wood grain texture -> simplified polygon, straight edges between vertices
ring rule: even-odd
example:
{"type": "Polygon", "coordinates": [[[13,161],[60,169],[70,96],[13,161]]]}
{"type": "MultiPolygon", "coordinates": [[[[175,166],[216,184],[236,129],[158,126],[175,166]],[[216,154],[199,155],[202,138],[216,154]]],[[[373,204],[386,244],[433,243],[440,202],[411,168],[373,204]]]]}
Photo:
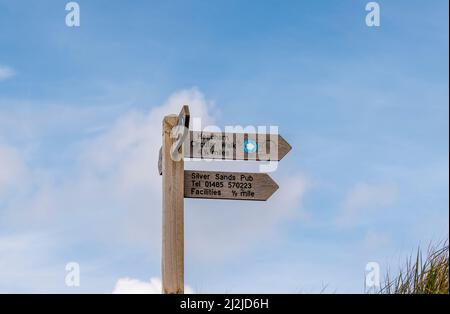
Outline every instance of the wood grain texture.
{"type": "Polygon", "coordinates": [[[182,158],[180,161],[173,161],[171,157],[171,147],[173,143],[171,136],[171,130],[178,122],[177,116],[166,116],[163,121],[162,171],[162,200],[163,204],[162,221],[162,292],[166,294],[180,294],[184,293],[184,162],[182,158]]]}
{"type": "Polygon", "coordinates": [[[274,161],[280,161],[292,148],[290,144],[280,135],[276,134],[263,134],[241,133],[209,132],[190,131],[189,135],[185,142],[184,157],[189,158],[236,160],[274,161]],[[257,152],[244,152],[244,141],[253,140],[257,145],[257,152]]]}
{"type": "Polygon", "coordinates": [[[184,197],[187,198],[214,199],[235,200],[266,201],[278,189],[278,185],[268,174],[264,173],[225,172],[209,171],[198,171],[184,170],[184,197]]]}

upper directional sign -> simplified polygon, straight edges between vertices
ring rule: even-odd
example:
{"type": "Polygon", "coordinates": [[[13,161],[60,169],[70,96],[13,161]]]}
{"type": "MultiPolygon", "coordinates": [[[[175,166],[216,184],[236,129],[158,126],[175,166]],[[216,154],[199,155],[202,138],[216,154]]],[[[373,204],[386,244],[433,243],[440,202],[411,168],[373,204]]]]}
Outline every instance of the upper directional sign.
{"type": "Polygon", "coordinates": [[[244,160],[267,161],[279,161],[291,150],[291,146],[285,141],[283,137],[277,134],[228,133],[222,132],[203,132],[191,131],[184,144],[184,157],[189,158],[216,159],[231,160],[244,160]]]}
{"type": "Polygon", "coordinates": [[[271,177],[265,173],[252,173],[230,172],[200,171],[191,171],[185,170],[184,175],[184,198],[214,199],[243,200],[266,201],[278,188],[277,183],[273,181],[271,177]]]}

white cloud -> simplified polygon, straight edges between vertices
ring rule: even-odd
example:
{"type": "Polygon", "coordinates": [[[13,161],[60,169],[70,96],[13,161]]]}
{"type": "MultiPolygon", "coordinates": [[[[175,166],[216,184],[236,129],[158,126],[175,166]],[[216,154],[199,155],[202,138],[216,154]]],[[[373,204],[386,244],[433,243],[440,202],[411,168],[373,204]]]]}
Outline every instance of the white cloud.
{"type": "MultiPolygon", "coordinates": [[[[151,278],[149,282],[141,281],[137,279],[127,278],[120,278],[117,282],[112,293],[115,294],[161,294],[162,288],[162,284],[160,278],[151,278]]],[[[194,292],[192,288],[188,286],[185,286],[185,294],[193,294],[194,292]]]]}
{"type": "Polygon", "coordinates": [[[19,151],[13,147],[6,145],[2,145],[0,142],[0,197],[16,189],[20,189],[24,182],[27,175],[27,171],[25,163],[19,151]]]}
{"type": "Polygon", "coordinates": [[[382,210],[394,204],[398,196],[398,191],[396,186],[392,184],[369,184],[364,182],[360,182],[355,185],[348,193],[342,204],[342,210],[337,220],[338,224],[343,225],[350,225],[359,219],[363,218],[365,216],[367,217],[376,210],[379,217],[382,210]]]}
{"type": "Polygon", "coordinates": [[[14,76],[15,76],[16,73],[15,70],[10,67],[2,65],[0,65],[0,81],[8,79],[14,76]]]}
{"type": "Polygon", "coordinates": [[[385,184],[373,185],[365,183],[358,183],[351,189],[347,196],[344,202],[343,207],[347,210],[352,211],[359,210],[371,207],[383,207],[391,205],[395,201],[397,194],[397,190],[394,185],[390,184],[385,184]]]}
{"type": "MultiPolygon", "coordinates": [[[[201,92],[196,89],[175,92],[162,106],[154,108],[148,112],[132,111],[120,116],[115,123],[104,131],[88,139],[81,144],[78,154],[77,176],[64,179],[62,185],[52,187],[44,186],[36,197],[31,208],[36,208],[35,212],[45,213],[49,216],[60,215],[65,212],[89,212],[89,217],[94,220],[88,225],[101,224],[105,216],[111,217],[108,225],[93,231],[96,237],[109,241],[113,238],[128,245],[148,248],[152,254],[159,253],[161,225],[161,178],[157,172],[158,151],[161,144],[161,122],[164,115],[178,112],[183,104],[189,104],[192,116],[202,118],[203,126],[213,123],[215,119],[211,112],[215,110],[214,104],[207,101],[201,92]],[[42,201],[51,207],[43,211],[42,201]]],[[[299,206],[307,185],[307,180],[299,174],[291,174],[287,177],[276,178],[281,187],[268,202],[240,202],[200,200],[186,201],[186,244],[189,253],[199,259],[208,258],[224,258],[244,249],[262,237],[276,238],[279,233],[278,224],[291,218],[304,218],[304,213],[299,206]]],[[[196,167],[222,169],[223,164],[201,161],[196,163],[196,167]]],[[[235,163],[234,171],[250,170],[255,164],[235,163]]],[[[190,162],[185,162],[188,168],[190,162]]]]}
{"type": "MultiPolygon", "coordinates": [[[[58,232],[65,245],[85,243],[107,247],[120,245],[124,250],[133,249],[143,252],[152,263],[159,264],[161,240],[161,178],[157,171],[158,150],[161,144],[161,123],[164,115],[178,112],[183,104],[189,104],[192,116],[202,117],[204,126],[214,122],[216,108],[197,88],[174,93],[163,105],[147,111],[131,111],[120,115],[115,122],[94,133],[81,132],[83,140],[76,136],[72,146],[62,148],[61,155],[70,155],[74,161],[59,169],[50,164],[43,169],[31,168],[32,177],[27,183],[33,185],[31,197],[16,200],[3,209],[4,222],[11,226],[58,232]]],[[[287,172],[284,176],[280,171],[274,175],[281,188],[266,202],[256,202],[189,200],[185,202],[186,258],[197,263],[214,260],[224,263],[231,256],[235,257],[256,245],[276,240],[284,234],[283,222],[305,218],[306,214],[300,206],[308,181],[302,175],[287,172]]],[[[205,162],[195,162],[198,167],[218,167],[235,165],[235,171],[258,169],[252,162],[214,164],[205,162]]],[[[83,251],[72,251],[71,259],[82,261],[83,251]]],[[[127,279],[118,285],[128,285],[132,279],[127,279]]],[[[153,286],[155,282],[149,281],[148,285],[153,286]]],[[[90,287],[83,286],[86,292],[90,287]]]]}

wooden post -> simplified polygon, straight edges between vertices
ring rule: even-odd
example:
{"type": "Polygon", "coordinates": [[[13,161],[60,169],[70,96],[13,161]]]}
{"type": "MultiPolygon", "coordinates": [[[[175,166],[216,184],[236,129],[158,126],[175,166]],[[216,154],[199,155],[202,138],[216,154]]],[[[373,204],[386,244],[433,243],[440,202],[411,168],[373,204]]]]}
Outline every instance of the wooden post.
{"type": "Polygon", "coordinates": [[[171,149],[173,142],[171,135],[171,131],[178,123],[178,117],[174,115],[170,115],[165,117],[163,121],[162,170],[162,190],[163,194],[162,199],[163,204],[162,215],[162,293],[167,294],[184,294],[184,162],[182,157],[180,161],[174,161],[171,157],[171,149]]]}

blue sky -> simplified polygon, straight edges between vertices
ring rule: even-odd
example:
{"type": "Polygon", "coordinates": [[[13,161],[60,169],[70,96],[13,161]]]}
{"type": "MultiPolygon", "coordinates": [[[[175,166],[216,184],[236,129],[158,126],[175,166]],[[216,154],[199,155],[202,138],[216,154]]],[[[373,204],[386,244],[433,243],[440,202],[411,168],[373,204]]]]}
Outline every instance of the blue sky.
{"type": "MultiPolygon", "coordinates": [[[[218,125],[276,125],[294,148],[273,174],[281,189],[267,203],[186,200],[186,283],[196,292],[320,292],[325,285],[329,292],[364,292],[365,263],[376,261],[384,274],[388,266],[395,270],[417,246],[448,237],[449,180],[448,1],[381,1],[381,27],[371,29],[365,25],[365,1],[348,0],[332,1],[78,1],[81,9],[81,27],[71,29],[65,25],[65,1],[0,1],[0,292],[112,292],[119,281],[127,277],[144,284],[160,276],[160,179],[156,171],[161,115],[175,113],[187,101],[196,114],[218,125]],[[81,268],[81,287],[67,287],[64,282],[66,262],[77,261],[81,268]]],[[[188,167],[215,167],[230,169],[256,169],[253,163],[195,164],[188,167]]]]}

